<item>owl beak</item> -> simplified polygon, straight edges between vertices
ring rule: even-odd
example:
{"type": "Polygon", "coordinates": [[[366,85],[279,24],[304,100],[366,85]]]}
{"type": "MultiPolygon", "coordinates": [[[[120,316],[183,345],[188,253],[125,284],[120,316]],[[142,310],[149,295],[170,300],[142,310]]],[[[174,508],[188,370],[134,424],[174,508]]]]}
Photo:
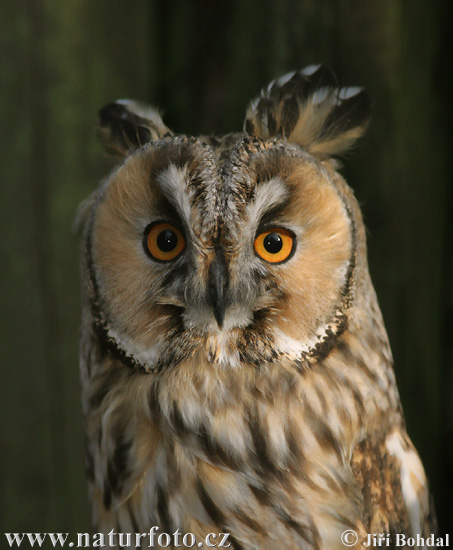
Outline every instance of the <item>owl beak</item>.
{"type": "Polygon", "coordinates": [[[226,291],[228,286],[229,278],[228,267],[221,247],[216,245],[215,252],[215,256],[210,266],[208,284],[210,300],[214,315],[219,328],[222,329],[224,321],[226,306],[226,291]]]}

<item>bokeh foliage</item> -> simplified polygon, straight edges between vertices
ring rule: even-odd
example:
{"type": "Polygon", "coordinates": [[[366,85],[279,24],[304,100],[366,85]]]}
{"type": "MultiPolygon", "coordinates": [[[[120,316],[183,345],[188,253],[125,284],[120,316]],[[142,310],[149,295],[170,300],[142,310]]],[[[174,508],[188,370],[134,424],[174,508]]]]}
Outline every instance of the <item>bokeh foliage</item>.
{"type": "Polygon", "coordinates": [[[408,429],[426,465],[444,526],[452,515],[446,494],[447,466],[446,271],[447,263],[449,151],[448,76],[444,69],[447,3],[397,0],[294,0],[156,1],[25,0],[0,3],[0,203],[2,224],[0,286],[2,353],[0,479],[0,514],[3,531],[81,531],[89,529],[89,513],[83,467],[83,435],[77,360],[79,305],[78,238],[71,229],[78,204],[92,191],[111,166],[96,141],[93,129],[98,108],[116,98],[127,97],[150,101],[163,109],[165,122],[176,131],[190,133],[235,131],[241,127],[246,104],[270,79],[289,71],[315,62],[333,67],[344,85],[366,85],[374,99],[374,117],[368,133],[351,158],[345,158],[343,171],[361,201],[369,234],[370,267],[389,332],[408,429]]]}

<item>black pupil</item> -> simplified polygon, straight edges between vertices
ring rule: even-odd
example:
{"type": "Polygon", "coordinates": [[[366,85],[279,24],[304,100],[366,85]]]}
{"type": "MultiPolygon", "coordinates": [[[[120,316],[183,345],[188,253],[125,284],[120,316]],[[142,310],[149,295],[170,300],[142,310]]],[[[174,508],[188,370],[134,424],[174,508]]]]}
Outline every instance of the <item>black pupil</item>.
{"type": "Polygon", "coordinates": [[[276,253],[280,252],[283,246],[283,241],[281,237],[278,233],[271,233],[265,237],[263,244],[266,251],[272,254],[276,254],[276,253]]]}
{"type": "Polygon", "coordinates": [[[175,232],[171,230],[167,229],[160,232],[157,237],[157,245],[160,250],[164,252],[169,252],[173,251],[176,247],[178,243],[178,238],[175,232]]]}

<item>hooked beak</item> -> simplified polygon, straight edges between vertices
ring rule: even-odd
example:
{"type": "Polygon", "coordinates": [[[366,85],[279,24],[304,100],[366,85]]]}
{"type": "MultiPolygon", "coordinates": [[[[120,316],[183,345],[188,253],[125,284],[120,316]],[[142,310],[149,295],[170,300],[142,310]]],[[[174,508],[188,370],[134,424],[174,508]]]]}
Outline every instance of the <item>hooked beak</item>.
{"type": "Polygon", "coordinates": [[[227,264],[221,247],[216,245],[215,252],[215,256],[209,268],[209,277],[208,282],[209,294],[214,315],[219,328],[222,329],[225,315],[226,303],[226,299],[225,298],[229,280],[229,276],[227,264]]]}

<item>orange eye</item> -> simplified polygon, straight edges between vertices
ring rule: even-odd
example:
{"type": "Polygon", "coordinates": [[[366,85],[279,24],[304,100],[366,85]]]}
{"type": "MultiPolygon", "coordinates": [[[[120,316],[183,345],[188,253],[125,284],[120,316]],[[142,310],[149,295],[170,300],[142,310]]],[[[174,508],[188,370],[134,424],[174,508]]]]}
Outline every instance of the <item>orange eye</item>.
{"type": "Polygon", "coordinates": [[[257,255],[266,261],[272,263],[279,263],[283,262],[289,258],[294,250],[295,238],[293,233],[285,229],[276,227],[269,229],[261,233],[255,240],[254,245],[254,249],[257,255]]]}
{"type": "Polygon", "coordinates": [[[145,234],[145,249],[154,260],[164,262],[173,260],[181,254],[185,247],[186,243],[181,231],[171,224],[164,222],[156,222],[147,227],[145,234]]]}

